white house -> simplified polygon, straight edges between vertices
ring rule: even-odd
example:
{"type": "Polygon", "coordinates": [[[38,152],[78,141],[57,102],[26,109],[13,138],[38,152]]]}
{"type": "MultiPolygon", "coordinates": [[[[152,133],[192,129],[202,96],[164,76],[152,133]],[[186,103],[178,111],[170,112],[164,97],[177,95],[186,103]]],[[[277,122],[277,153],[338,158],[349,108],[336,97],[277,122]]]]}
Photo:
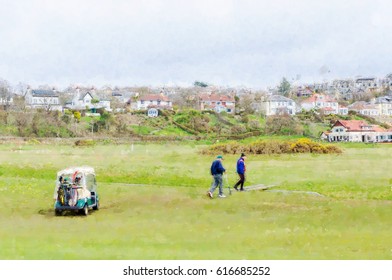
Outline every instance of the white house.
{"type": "Polygon", "coordinates": [[[380,115],[385,116],[392,116],[392,97],[390,96],[382,96],[384,97],[380,97],[376,98],[374,104],[378,110],[380,115]]]}
{"type": "Polygon", "coordinates": [[[368,123],[362,120],[339,120],[335,122],[330,131],[327,131],[322,134],[322,138],[330,142],[342,142],[340,141],[349,142],[392,142],[392,130],[385,129],[377,125],[368,124],[368,123]]]}
{"type": "Polygon", "coordinates": [[[72,100],[66,103],[66,108],[74,110],[88,110],[95,111],[98,109],[104,109],[107,111],[111,111],[110,102],[110,100],[98,100],[100,99],[94,97],[93,94],[88,91],[82,94],[78,89],[72,100]]]}
{"type": "MultiPolygon", "coordinates": [[[[301,108],[304,110],[308,111],[313,109],[316,110],[320,110],[324,112],[326,114],[338,114],[340,113],[339,109],[339,105],[335,98],[332,97],[327,95],[321,94],[314,94],[314,95],[308,98],[301,103],[301,108]]],[[[346,111],[341,111],[344,112],[346,111]]]]}
{"type": "Polygon", "coordinates": [[[375,116],[379,116],[380,114],[379,108],[374,104],[369,103],[369,102],[362,101],[358,101],[348,106],[349,110],[357,112],[363,115],[374,117],[375,116]]]}
{"type": "Polygon", "coordinates": [[[10,97],[0,97],[0,106],[5,106],[5,107],[9,106],[13,104],[13,97],[9,96],[10,97]]]}
{"type": "Polygon", "coordinates": [[[387,77],[380,79],[379,84],[381,86],[385,88],[391,88],[392,86],[392,73],[389,74],[385,76],[387,77]]]}
{"type": "Polygon", "coordinates": [[[348,115],[348,111],[349,111],[348,107],[339,106],[339,115],[348,115]]]}
{"type": "Polygon", "coordinates": [[[376,78],[372,77],[366,77],[362,78],[357,78],[355,81],[355,87],[365,89],[374,89],[378,87],[378,82],[376,78]]]}
{"type": "Polygon", "coordinates": [[[266,98],[262,103],[262,110],[265,114],[266,116],[275,115],[287,114],[291,115],[295,115],[296,113],[296,105],[295,103],[292,99],[285,97],[281,95],[271,95],[266,98]]]}
{"type": "Polygon", "coordinates": [[[235,99],[233,96],[229,95],[218,94],[212,93],[205,93],[199,95],[199,102],[200,110],[213,110],[217,112],[218,113],[225,112],[233,114],[235,113],[235,99]]]}
{"type": "Polygon", "coordinates": [[[150,108],[163,109],[172,109],[172,101],[166,96],[162,94],[147,94],[149,95],[140,96],[136,102],[136,107],[132,107],[138,110],[146,110],[150,108]]]}
{"type": "Polygon", "coordinates": [[[37,109],[40,108],[48,110],[56,110],[60,111],[62,110],[62,106],[60,105],[59,94],[53,90],[34,90],[29,88],[26,93],[24,97],[25,97],[25,101],[26,107],[31,108],[37,109]]]}

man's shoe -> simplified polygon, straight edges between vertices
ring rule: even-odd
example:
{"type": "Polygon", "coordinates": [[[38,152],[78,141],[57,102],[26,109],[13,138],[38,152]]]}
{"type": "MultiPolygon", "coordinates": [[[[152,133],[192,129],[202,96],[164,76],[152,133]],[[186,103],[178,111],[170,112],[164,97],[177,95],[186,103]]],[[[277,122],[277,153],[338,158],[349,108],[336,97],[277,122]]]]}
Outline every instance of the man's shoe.
{"type": "Polygon", "coordinates": [[[237,186],[236,186],[233,188],[237,191],[239,191],[237,186]]]}
{"type": "Polygon", "coordinates": [[[241,189],[238,191],[244,192],[245,190],[246,189],[241,189]]]}
{"type": "Polygon", "coordinates": [[[219,198],[225,198],[227,197],[223,194],[221,194],[220,193],[219,198]]]}
{"type": "Polygon", "coordinates": [[[212,199],[213,198],[213,194],[209,191],[208,193],[207,191],[207,196],[208,196],[212,199]]]}

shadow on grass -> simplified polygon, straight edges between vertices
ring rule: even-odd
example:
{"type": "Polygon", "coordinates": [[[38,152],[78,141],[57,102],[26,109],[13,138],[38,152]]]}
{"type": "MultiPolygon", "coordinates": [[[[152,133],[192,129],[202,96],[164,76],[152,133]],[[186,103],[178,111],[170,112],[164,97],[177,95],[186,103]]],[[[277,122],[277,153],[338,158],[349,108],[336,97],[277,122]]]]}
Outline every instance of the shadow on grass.
{"type": "Polygon", "coordinates": [[[44,216],[48,218],[61,217],[66,217],[71,218],[80,217],[82,218],[87,217],[94,214],[95,211],[89,211],[88,215],[87,216],[82,213],[82,210],[65,210],[58,214],[56,214],[54,209],[52,208],[48,209],[40,209],[38,212],[38,214],[44,216]]]}

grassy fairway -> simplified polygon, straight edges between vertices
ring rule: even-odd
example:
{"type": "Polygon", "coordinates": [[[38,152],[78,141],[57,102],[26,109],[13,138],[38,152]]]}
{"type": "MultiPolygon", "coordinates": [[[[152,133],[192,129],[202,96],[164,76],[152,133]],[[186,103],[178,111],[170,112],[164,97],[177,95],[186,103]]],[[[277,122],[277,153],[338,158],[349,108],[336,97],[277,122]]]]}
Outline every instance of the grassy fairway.
{"type": "MultiPolygon", "coordinates": [[[[278,184],[275,190],[283,192],[254,191],[234,194],[225,199],[208,199],[205,194],[210,184],[209,167],[213,158],[197,154],[198,147],[189,145],[102,145],[86,148],[77,148],[59,145],[7,145],[0,145],[0,259],[392,259],[392,242],[390,235],[392,224],[392,176],[389,170],[392,163],[392,146],[382,146],[346,145],[342,155],[305,155],[249,156],[247,163],[249,174],[247,184],[278,184]],[[73,215],[54,217],[52,199],[56,171],[68,166],[88,164],[96,168],[102,210],[92,213],[87,217],[73,215]],[[307,191],[318,192],[321,196],[288,191],[307,191]]],[[[225,156],[224,164],[228,170],[230,185],[237,179],[234,170],[236,156],[225,156]]]]}

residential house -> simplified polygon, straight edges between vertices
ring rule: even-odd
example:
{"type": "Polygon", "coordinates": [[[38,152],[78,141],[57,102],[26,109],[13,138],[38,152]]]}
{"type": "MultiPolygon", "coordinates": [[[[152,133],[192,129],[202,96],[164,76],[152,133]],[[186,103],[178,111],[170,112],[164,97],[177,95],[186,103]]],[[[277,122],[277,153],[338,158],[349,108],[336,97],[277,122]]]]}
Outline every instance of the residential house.
{"type": "Polygon", "coordinates": [[[378,116],[380,115],[379,108],[374,104],[369,103],[369,102],[362,101],[358,101],[348,106],[349,110],[354,111],[360,114],[373,117],[378,116]]]}
{"type": "Polygon", "coordinates": [[[349,111],[348,107],[340,106],[339,107],[339,115],[348,115],[348,111],[349,111]]]}
{"type": "Polygon", "coordinates": [[[350,79],[345,79],[341,80],[335,80],[332,82],[332,86],[339,91],[342,90],[346,90],[354,87],[354,81],[350,79]]]}
{"type": "Polygon", "coordinates": [[[326,114],[338,114],[340,113],[339,109],[339,105],[335,98],[332,97],[328,95],[320,94],[315,94],[305,100],[301,103],[301,108],[306,111],[312,110],[319,110],[326,114]]]}
{"type": "Polygon", "coordinates": [[[206,93],[198,95],[199,101],[200,110],[212,110],[218,112],[218,113],[225,112],[233,114],[235,113],[235,99],[233,95],[227,95],[211,93],[206,93]]]}
{"type": "Polygon", "coordinates": [[[378,109],[380,115],[385,116],[392,116],[392,96],[383,96],[375,99],[374,104],[378,109]]]}
{"type": "Polygon", "coordinates": [[[11,106],[13,103],[13,97],[9,96],[2,96],[4,97],[0,97],[0,106],[5,108],[11,106]]]}
{"type": "Polygon", "coordinates": [[[292,99],[285,97],[281,95],[270,95],[272,96],[267,96],[265,100],[262,103],[262,110],[266,116],[277,115],[287,114],[291,115],[295,115],[296,113],[296,103],[292,99]]]}
{"type": "Polygon", "coordinates": [[[355,87],[354,84],[354,80],[350,79],[344,79],[340,80],[334,80],[332,83],[333,92],[335,96],[335,98],[348,100],[352,98],[355,87]]]}
{"type": "Polygon", "coordinates": [[[314,92],[313,87],[311,86],[299,86],[296,91],[297,93],[296,92],[297,97],[310,97],[314,92]]]}
{"type": "Polygon", "coordinates": [[[382,85],[385,88],[391,88],[392,86],[392,73],[389,74],[384,78],[380,80],[381,87],[382,85]]]}
{"type": "Polygon", "coordinates": [[[98,109],[103,109],[107,111],[111,111],[110,102],[110,100],[102,99],[101,100],[92,93],[89,91],[83,93],[82,94],[78,88],[77,91],[72,100],[67,102],[66,103],[65,107],[72,110],[88,110],[95,114],[98,109]]]}
{"type": "Polygon", "coordinates": [[[147,94],[137,98],[136,105],[131,107],[138,110],[146,110],[151,108],[162,109],[167,109],[171,110],[173,105],[172,106],[172,101],[166,96],[162,94],[147,94]]]}
{"type": "Polygon", "coordinates": [[[38,89],[32,90],[34,89],[29,88],[25,94],[25,103],[27,108],[39,109],[40,108],[47,110],[55,110],[62,111],[62,107],[60,103],[59,96],[59,94],[54,90],[46,90],[38,89]]]}
{"type": "Polygon", "coordinates": [[[330,131],[327,131],[322,134],[321,138],[330,142],[388,142],[392,142],[392,129],[385,129],[377,125],[368,124],[366,121],[360,120],[339,120],[335,122],[330,131]]]}
{"type": "Polygon", "coordinates": [[[372,77],[365,77],[363,78],[357,78],[355,81],[355,86],[356,88],[369,89],[374,89],[378,88],[378,82],[376,78],[372,77]]]}
{"type": "Polygon", "coordinates": [[[322,83],[315,83],[313,86],[314,91],[319,92],[325,92],[329,89],[329,85],[328,82],[324,82],[322,83]]]}

